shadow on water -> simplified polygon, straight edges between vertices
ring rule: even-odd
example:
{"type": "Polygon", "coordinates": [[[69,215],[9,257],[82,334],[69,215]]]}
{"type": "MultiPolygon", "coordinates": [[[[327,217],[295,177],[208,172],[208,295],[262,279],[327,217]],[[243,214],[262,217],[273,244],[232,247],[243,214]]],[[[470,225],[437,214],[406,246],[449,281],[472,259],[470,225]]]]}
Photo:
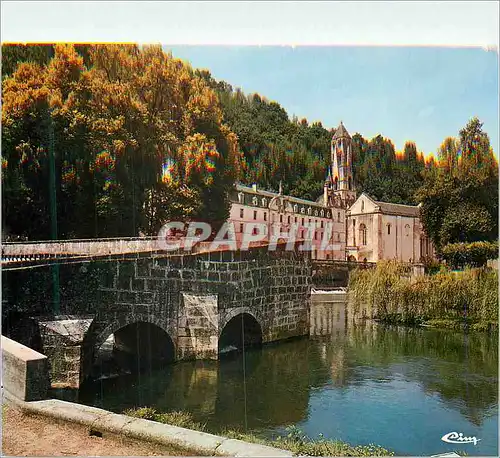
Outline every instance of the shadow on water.
{"type": "MultiPolygon", "coordinates": [[[[468,334],[443,330],[391,327],[367,323],[348,328],[333,326],[318,318],[322,331],[312,330],[311,337],[246,349],[244,356],[236,351],[221,356],[219,361],[186,361],[169,365],[159,370],[96,381],[82,386],[80,402],[119,412],[131,407],[152,406],[159,411],[181,410],[190,412],[195,420],[206,425],[207,430],[216,432],[226,428],[255,431],[265,435],[272,435],[283,431],[287,425],[296,425],[313,438],[322,432],[327,438],[337,438],[358,444],[376,443],[402,454],[430,454],[450,450],[440,439],[443,434],[460,429],[466,434],[474,434],[482,439],[477,448],[464,450],[469,454],[496,455],[498,434],[498,337],[480,333],[468,334]]],[[[339,321],[336,313],[329,313],[333,319],[339,321]]]]}

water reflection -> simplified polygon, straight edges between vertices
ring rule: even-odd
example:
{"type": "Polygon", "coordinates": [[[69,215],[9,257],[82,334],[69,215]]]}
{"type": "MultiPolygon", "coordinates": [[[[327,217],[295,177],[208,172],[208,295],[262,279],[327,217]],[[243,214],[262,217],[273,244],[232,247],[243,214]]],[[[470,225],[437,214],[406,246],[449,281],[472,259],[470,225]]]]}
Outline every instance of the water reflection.
{"type": "Polygon", "coordinates": [[[245,368],[240,354],[228,355],[219,362],[182,362],[157,372],[102,381],[87,386],[81,394],[81,401],[118,412],[130,407],[150,405],[161,411],[184,410],[191,412],[196,420],[206,424],[208,430],[218,431],[224,428],[247,428],[268,435],[283,431],[284,426],[295,424],[312,437],[322,432],[326,437],[338,438],[355,443],[376,443],[402,454],[431,454],[457,449],[440,441],[441,435],[456,430],[482,438],[477,447],[463,445],[461,449],[472,455],[497,454],[498,426],[498,337],[479,333],[467,335],[450,331],[387,327],[368,322],[351,327],[345,327],[345,316],[337,304],[321,304],[311,306],[311,337],[266,346],[247,352],[245,368]]]}

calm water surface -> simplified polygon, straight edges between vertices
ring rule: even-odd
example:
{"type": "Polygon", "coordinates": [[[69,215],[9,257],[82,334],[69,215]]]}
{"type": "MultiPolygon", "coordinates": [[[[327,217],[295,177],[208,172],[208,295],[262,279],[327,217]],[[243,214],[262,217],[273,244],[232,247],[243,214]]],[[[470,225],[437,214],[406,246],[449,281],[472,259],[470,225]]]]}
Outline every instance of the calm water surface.
{"type": "Polygon", "coordinates": [[[310,437],[316,437],[321,433],[327,438],[336,438],[355,444],[375,443],[392,450],[399,455],[429,455],[453,450],[473,455],[498,455],[498,335],[468,334],[443,330],[392,328],[372,324],[346,328],[329,322],[328,304],[315,311],[325,318],[314,323],[310,337],[267,346],[246,352],[244,372],[242,354],[229,356],[218,362],[181,362],[160,371],[99,381],[87,386],[80,396],[81,402],[118,412],[130,407],[153,406],[160,411],[182,410],[191,412],[196,420],[206,424],[208,431],[217,432],[224,428],[246,429],[267,437],[286,432],[286,426],[295,425],[310,437]],[[476,446],[446,444],[440,438],[451,430],[481,439],[476,446]]]}

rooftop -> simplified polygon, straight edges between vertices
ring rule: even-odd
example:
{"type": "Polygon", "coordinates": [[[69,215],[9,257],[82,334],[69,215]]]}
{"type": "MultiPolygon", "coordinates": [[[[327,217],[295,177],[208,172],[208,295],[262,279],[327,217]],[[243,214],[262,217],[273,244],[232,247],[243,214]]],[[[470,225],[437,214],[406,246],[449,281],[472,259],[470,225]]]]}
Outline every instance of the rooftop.
{"type": "Polygon", "coordinates": [[[341,121],[333,136],[333,139],[342,138],[351,138],[348,132],[342,122],[343,121],[341,121]]]}
{"type": "Polygon", "coordinates": [[[380,207],[380,209],[383,213],[390,214],[405,216],[420,217],[420,209],[418,206],[414,206],[401,204],[390,203],[377,201],[374,201],[376,205],[380,207]]]}
{"type": "MultiPolygon", "coordinates": [[[[272,198],[280,195],[278,193],[260,189],[247,186],[239,184],[236,185],[236,190],[239,191],[255,194],[272,198]]],[[[325,207],[321,202],[317,202],[298,198],[293,196],[283,195],[288,201],[295,203],[307,205],[312,205],[316,206],[325,207]]]]}

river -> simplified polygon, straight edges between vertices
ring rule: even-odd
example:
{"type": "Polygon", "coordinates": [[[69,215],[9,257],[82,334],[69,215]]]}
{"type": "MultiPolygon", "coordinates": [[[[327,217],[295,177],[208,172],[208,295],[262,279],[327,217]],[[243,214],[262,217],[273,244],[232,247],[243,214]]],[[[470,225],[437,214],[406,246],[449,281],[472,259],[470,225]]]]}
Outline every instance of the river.
{"type": "Polygon", "coordinates": [[[269,437],[285,433],[288,426],[295,426],[313,439],[321,433],[325,438],[338,439],[357,445],[373,443],[392,450],[398,455],[428,455],[450,451],[465,452],[469,455],[498,455],[498,335],[417,328],[391,327],[370,323],[347,327],[339,325],[327,304],[317,304],[316,315],[322,317],[313,324],[310,337],[272,344],[240,354],[228,354],[219,361],[180,362],[160,370],[97,381],[84,386],[80,394],[80,402],[118,412],[130,407],[153,406],[159,411],[183,410],[192,413],[195,420],[205,424],[208,431],[218,432],[225,428],[239,429],[269,437]],[[440,440],[444,435],[454,431],[478,438],[477,444],[449,444],[440,440]]]}

